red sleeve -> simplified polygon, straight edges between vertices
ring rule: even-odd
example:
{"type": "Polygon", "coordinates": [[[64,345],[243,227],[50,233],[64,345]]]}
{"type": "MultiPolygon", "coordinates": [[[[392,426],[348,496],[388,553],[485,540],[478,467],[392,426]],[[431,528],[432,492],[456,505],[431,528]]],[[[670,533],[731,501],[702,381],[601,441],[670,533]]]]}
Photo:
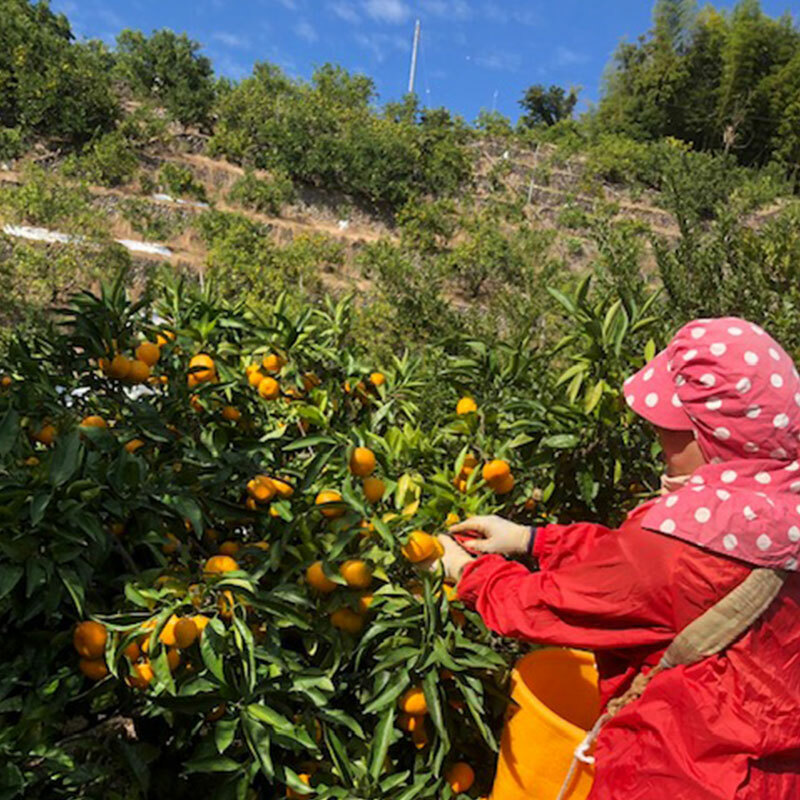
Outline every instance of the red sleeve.
{"type": "Polygon", "coordinates": [[[537,529],[534,540],[533,555],[537,559],[542,570],[552,570],[575,562],[585,557],[604,536],[616,535],[617,531],[593,523],[577,523],[569,525],[552,524],[537,529]]]}
{"type": "Polygon", "coordinates": [[[476,608],[489,628],[501,634],[548,644],[600,650],[660,645],[665,646],[676,635],[670,581],[670,567],[675,563],[674,550],[681,547],[681,542],[641,529],[638,514],[617,530],[591,525],[547,526],[535,549],[544,562],[542,571],[533,573],[519,563],[510,562],[497,555],[484,556],[467,566],[458,587],[459,598],[476,608]]]}

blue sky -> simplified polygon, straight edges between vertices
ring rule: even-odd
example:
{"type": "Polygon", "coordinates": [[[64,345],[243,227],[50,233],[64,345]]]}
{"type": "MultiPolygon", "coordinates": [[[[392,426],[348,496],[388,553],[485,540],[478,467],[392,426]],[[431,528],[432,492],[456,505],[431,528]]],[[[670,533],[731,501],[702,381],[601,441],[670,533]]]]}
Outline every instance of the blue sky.
{"type": "MultiPolygon", "coordinates": [[[[417,89],[423,101],[435,106],[444,105],[472,120],[482,108],[494,108],[515,119],[519,112],[517,103],[525,88],[534,83],[582,86],[582,106],[598,99],[603,72],[620,40],[633,40],[651,25],[651,0],[404,0],[123,0],[51,0],[53,10],[66,12],[78,36],[102,38],[111,44],[121,28],[130,27],[149,32],[161,26],[184,32],[201,43],[219,73],[238,79],[246,76],[256,60],[275,62],[293,76],[308,77],[315,66],[331,61],[373,77],[382,101],[398,99],[406,91],[414,20],[420,18],[423,27],[417,89]]],[[[761,0],[765,12],[776,16],[791,8],[797,0],[761,0]]]]}

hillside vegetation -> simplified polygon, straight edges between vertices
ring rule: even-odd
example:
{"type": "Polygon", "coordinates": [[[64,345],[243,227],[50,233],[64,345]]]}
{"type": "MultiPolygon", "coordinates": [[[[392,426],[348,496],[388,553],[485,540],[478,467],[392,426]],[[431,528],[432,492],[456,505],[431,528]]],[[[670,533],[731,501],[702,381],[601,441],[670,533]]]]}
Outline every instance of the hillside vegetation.
{"type": "Polygon", "coordinates": [[[770,19],[750,0],[726,14],[682,0],[658,0],[652,31],[618,50],[598,109],[574,120],[575,93],[560,87],[530,86],[518,124],[488,111],[472,123],[409,98],[380,105],[371,79],[328,64],[301,81],[264,62],[238,84],[216,76],[197,42],[169,31],[121,31],[115,48],[73,39],[67,18],[26,0],[0,0],[0,227],[0,518],[0,796],[4,798],[218,798],[305,797],[389,800],[480,798],[490,791],[509,668],[521,648],[491,635],[436,571],[434,535],[458,518],[494,512],[528,524],[591,518],[612,524],[659,487],[658,448],[624,403],[620,385],[685,322],[697,316],[739,315],[766,326],[790,352],[800,356],[800,33],[789,18],[770,19]],[[118,243],[160,245],[143,254],[118,243]]]}

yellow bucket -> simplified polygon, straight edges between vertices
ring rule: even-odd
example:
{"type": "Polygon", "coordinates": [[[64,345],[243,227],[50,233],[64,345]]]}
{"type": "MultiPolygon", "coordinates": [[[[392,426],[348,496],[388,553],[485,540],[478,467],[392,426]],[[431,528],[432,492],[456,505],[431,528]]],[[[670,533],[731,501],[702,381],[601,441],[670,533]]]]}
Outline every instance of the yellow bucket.
{"type": "MultiPolygon", "coordinates": [[[[592,653],[577,650],[549,648],[535,651],[521,659],[512,672],[511,685],[512,702],[509,707],[503,732],[496,776],[490,800],[556,800],[570,768],[575,750],[599,716],[600,705],[597,683],[598,678],[592,653]]],[[[566,795],[567,800],[585,800],[591,790],[594,774],[593,766],[579,762],[566,795]]]]}

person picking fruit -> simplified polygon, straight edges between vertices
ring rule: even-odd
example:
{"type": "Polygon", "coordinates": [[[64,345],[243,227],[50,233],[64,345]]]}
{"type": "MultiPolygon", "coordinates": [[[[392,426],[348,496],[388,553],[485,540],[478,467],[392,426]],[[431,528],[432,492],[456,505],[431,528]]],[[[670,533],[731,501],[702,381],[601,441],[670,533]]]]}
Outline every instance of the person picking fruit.
{"type": "Polygon", "coordinates": [[[788,800],[800,797],[800,376],[787,352],[758,326],[737,318],[696,320],[681,328],[668,347],[624,383],[623,392],[631,409],[654,426],[667,464],[660,496],[634,509],[617,530],[593,523],[553,524],[533,529],[493,516],[472,518],[449,528],[452,535],[474,530],[483,538],[469,542],[470,554],[448,535],[441,536],[445,573],[458,581],[458,598],[475,607],[492,631],[533,642],[595,651],[604,713],[588,740],[595,744],[596,776],[590,800],[788,800]],[[503,556],[530,552],[538,562],[539,572],[503,556]]]}

